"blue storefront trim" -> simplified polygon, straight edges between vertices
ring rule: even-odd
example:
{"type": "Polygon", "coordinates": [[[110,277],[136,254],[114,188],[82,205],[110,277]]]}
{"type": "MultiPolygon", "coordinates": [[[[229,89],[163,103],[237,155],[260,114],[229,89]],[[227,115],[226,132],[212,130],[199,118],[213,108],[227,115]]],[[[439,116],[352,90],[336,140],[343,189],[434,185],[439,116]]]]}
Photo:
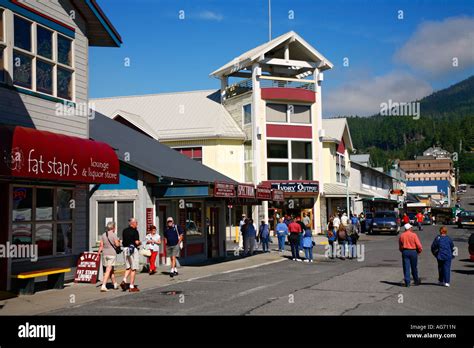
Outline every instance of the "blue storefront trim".
{"type": "Polygon", "coordinates": [[[169,187],[165,188],[160,197],[165,198],[169,198],[190,197],[209,197],[209,186],[190,186],[182,187],[176,186],[178,187],[169,187]]]}

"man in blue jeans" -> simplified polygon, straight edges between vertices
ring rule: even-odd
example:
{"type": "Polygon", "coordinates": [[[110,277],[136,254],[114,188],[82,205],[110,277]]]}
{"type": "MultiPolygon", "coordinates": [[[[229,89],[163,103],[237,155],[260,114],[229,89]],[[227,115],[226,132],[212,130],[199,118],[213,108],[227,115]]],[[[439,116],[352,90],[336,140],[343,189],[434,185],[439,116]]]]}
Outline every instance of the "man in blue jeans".
{"type": "Polygon", "coordinates": [[[279,252],[284,252],[285,248],[285,241],[286,237],[288,234],[288,227],[286,223],[284,223],[284,218],[279,218],[279,222],[275,228],[275,229],[277,233],[278,240],[279,252]]]}
{"type": "Polygon", "coordinates": [[[417,235],[413,232],[411,224],[408,223],[404,225],[405,231],[400,235],[399,242],[399,249],[402,254],[402,263],[403,267],[405,287],[410,287],[410,268],[415,284],[416,285],[420,285],[420,280],[418,275],[417,264],[418,254],[422,253],[422,246],[420,241],[417,235]]]}

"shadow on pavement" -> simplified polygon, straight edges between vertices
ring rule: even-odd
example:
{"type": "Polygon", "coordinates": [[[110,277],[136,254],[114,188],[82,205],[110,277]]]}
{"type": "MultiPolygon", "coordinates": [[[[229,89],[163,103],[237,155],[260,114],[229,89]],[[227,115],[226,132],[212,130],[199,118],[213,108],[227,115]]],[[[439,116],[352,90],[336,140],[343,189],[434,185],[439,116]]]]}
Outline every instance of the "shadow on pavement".
{"type": "Polygon", "coordinates": [[[474,274],[474,270],[454,270],[451,272],[454,272],[460,274],[468,275],[472,275],[474,274]]]}

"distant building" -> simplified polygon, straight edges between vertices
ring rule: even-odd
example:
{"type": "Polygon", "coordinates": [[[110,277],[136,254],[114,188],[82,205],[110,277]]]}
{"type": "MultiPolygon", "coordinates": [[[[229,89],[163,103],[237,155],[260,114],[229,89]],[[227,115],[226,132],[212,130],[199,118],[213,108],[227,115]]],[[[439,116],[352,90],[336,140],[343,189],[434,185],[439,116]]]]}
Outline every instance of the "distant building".
{"type": "Polygon", "coordinates": [[[434,146],[436,147],[431,147],[424,151],[423,153],[423,157],[433,157],[436,159],[450,159],[452,154],[445,150],[440,147],[438,147],[434,146]]]}
{"type": "Polygon", "coordinates": [[[406,174],[407,181],[417,181],[440,180],[446,180],[450,182],[453,187],[455,182],[453,161],[450,159],[437,159],[433,157],[425,158],[418,158],[415,160],[400,161],[400,167],[406,174]]]}

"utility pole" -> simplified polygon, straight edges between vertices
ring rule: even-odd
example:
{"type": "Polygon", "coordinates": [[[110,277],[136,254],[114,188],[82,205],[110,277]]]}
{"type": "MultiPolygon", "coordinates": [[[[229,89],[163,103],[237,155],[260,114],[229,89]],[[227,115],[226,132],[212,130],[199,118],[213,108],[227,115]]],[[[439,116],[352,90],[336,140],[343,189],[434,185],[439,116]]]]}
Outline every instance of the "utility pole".
{"type": "Polygon", "coordinates": [[[272,39],[272,26],[271,9],[271,0],[268,0],[268,7],[269,23],[269,41],[273,40],[272,39]]]}

